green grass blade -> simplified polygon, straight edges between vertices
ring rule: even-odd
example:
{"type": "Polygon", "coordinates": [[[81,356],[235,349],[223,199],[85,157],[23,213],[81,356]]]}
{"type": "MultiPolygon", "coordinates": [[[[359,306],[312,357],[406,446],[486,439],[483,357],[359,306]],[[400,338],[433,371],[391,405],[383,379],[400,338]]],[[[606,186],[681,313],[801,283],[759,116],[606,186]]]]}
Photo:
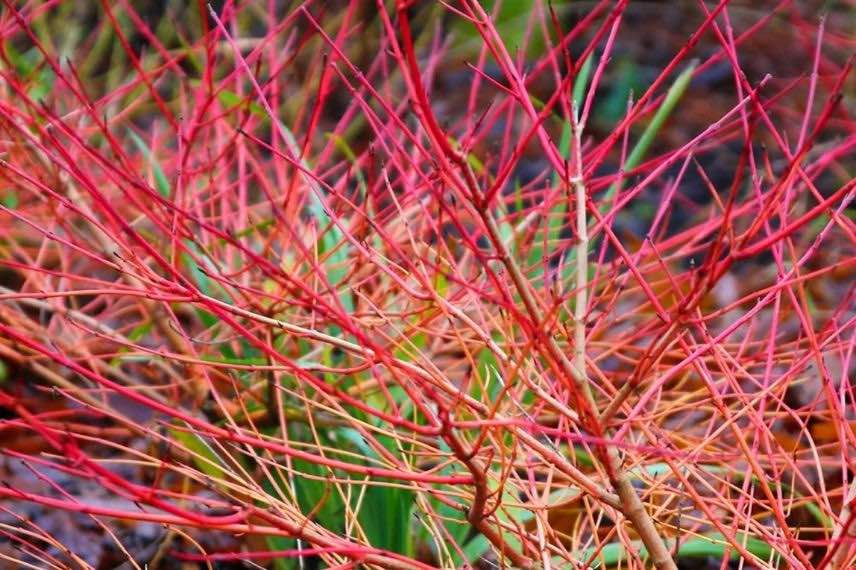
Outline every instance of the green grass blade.
{"type": "MultiPolygon", "coordinates": [[[[531,279],[537,279],[543,275],[543,258],[554,254],[560,242],[562,228],[566,220],[567,205],[565,200],[559,200],[548,212],[546,222],[546,228],[540,228],[536,234],[529,250],[528,265],[533,269],[531,279]],[[546,249],[544,245],[545,233],[546,231],[546,249]]],[[[582,103],[588,85],[593,63],[593,57],[589,55],[583,63],[574,81],[572,92],[572,98],[574,109],[579,109],[582,103]]],[[[571,121],[563,121],[560,141],[558,150],[563,159],[569,159],[570,147],[572,139],[571,121]]],[[[555,172],[552,179],[553,186],[558,186],[561,181],[561,173],[555,172]]]]}
{"type": "Polygon", "coordinates": [[[159,194],[165,198],[169,198],[170,194],[170,185],[168,179],[160,165],[147,145],[130,127],[127,131],[132,141],[138,149],[147,159],[151,168],[155,183],[155,187],[159,194]]]}
{"type": "MultiPolygon", "coordinates": [[[[737,559],[741,556],[720,533],[713,533],[700,537],[687,538],[678,545],[677,559],[691,559],[711,557],[724,557],[727,553],[730,559],[737,559]]],[[[622,543],[609,543],[602,548],[593,564],[594,568],[610,567],[629,560],[628,554],[625,547],[622,543]]],[[[745,545],[746,550],[760,559],[765,560],[769,559],[773,552],[772,547],[765,542],[754,538],[739,535],[738,540],[745,545]]],[[[633,547],[643,559],[647,556],[647,550],[640,541],[633,543],[633,547]]],[[[588,549],[579,554],[577,560],[584,562],[594,555],[595,549],[588,549]]],[[[674,549],[674,540],[670,540],[668,545],[674,549]]],[[[564,563],[561,559],[556,559],[557,564],[564,563]]]]}
{"type": "Polygon", "coordinates": [[[222,460],[208,443],[201,437],[194,433],[186,431],[182,429],[170,429],[170,436],[184,446],[192,453],[194,462],[201,471],[211,477],[216,481],[224,480],[225,473],[228,469],[222,460]]]}
{"type": "Polygon", "coordinates": [[[232,91],[224,89],[218,90],[217,97],[218,101],[226,107],[236,107],[242,104],[252,114],[264,119],[268,118],[263,108],[258,103],[247,98],[247,96],[242,96],[232,91]]]}
{"type": "MultiPolygon", "coordinates": [[[[583,63],[574,82],[572,93],[572,100],[575,108],[580,109],[584,98],[593,66],[593,55],[590,54],[583,63]]],[[[563,156],[567,158],[569,139],[563,152],[563,156]]],[[[570,129],[568,129],[568,137],[570,134],[570,129]]]]}
{"type": "MultiPolygon", "coordinates": [[[[319,240],[322,254],[328,254],[324,263],[327,279],[331,287],[335,289],[343,280],[347,272],[346,265],[349,255],[350,245],[345,238],[343,231],[333,221],[325,208],[321,198],[323,191],[314,179],[302,172],[301,176],[309,188],[308,197],[308,209],[324,232],[319,240]]],[[[282,121],[276,121],[278,129],[293,157],[300,160],[301,167],[306,171],[312,170],[304,158],[299,158],[301,154],[295,137],[282,121]]],[[[350,291],[346,290],[340,293],[339,297],[343,307],[349,313],[355,309],[350,291]]]]}
{"type": "MultiPolygon", "coordinates": [[[[628,172],[637,167],[644,159],[651,145],[659,133],[666,121],[671,115],[690,84],[697,62],[693,62],[678,76],[670,87],[662,103],[627,157],[623,166],[623,171],[628,172]]],[[[602,213],[608,210],[608,201],[622,188],[623,180],[617,180],[608,190],[604,197],[602,213]]]]}
{"type": "MultiPolygon", "coordinates": [[[[628,473],[631,477],[642,480],[646,478],[653,478],[663,476],[667,476],[672,473],[672,469],[667,463],[657,462],[633,469],[628,473]]],[[[801,504],[825,529],[832,529],[834,525],[830,517],[824,513],[817,503],[810,501],[801,504]]],[[[726,475],[730,470],[725,466],[700,464],[695,467],[709,473],[726,475]]],[[[774,481],[769,481],[770,486],[777,489],[781,489],[783,493],[790,494],[795,491],[787,484],[774,481]]],[[[745,480],[742,472],[733,472],[729,475],[736,482],[741,483],[745,480]]],[[[752,475],[750,480],[754,486],[760,482],[757,476],[752,475]]],[[[799,493],[795,493],[799,497],[803,497],[799,493]]]]}
{"type": "Polygon", "coordinates": [[[13,210],[17,208],[20,202],[18,194],[16,190],[12,188],[8,188],[0,196],[0,202],[4,207],[8,209],[13,210]]]}

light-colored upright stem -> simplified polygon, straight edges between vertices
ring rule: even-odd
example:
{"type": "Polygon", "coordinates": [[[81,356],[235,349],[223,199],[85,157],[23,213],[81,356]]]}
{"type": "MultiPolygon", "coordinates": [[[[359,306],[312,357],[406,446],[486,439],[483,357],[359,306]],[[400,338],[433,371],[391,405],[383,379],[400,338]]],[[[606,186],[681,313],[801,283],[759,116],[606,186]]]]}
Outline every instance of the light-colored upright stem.
{"type": "MultiPolygon", "coordinates": [[[[406,12],[406,2],[398,0],[399,25],[402,37],[403,62],[408,70],[408,84],[420,112],[420,116],[433,145],[448,162],[444,166],[448,167],[457,166],[463,176],[463,185],[470,193],[475,211],[484,225],[488,238],[498,257],[508,272],[530,318],[536,323],[544,323],[544,318],[527,280],[514,257],[510,255],[492,212],[469,164],[464,157],[451,148],[431,109],[421,80],[406,12]]],[[[574,109],[574,167],[578,226],[586,237],[578,246],[576,326],[577,347],[575,351],[576,364],[571,361],[552,335],[543,335],[545,355],[557,365],[559,372],[574,384],[574,388],[582,394],[593,421],[597,421],[597,409],[585,372],[585,318],[588,243],[586,232],[586,190],[582,174],[580,135],[582,128],[577,121],[574,109]]],[[[678,570],[644,505],[621,467],[621,461],[614,447],[604,446],[603,460],[612,485],[618,496],[621,510],[635,528],[647,550],[655,567],[661,570],[678,570]]],[[[449,168],[447,172],[451,173],[455,168],[449,168]]]]}
{"type": "MultiPolygon", "coordinates": [[[[586,350],[586,328],[585,323],[586,317],[588,277],[588,255],[589,243],[587,227],[586,204],[586,187],[580,172],[571,179],[575,192],[577,237],[576,256],[576,286],[574,320],[574,363],[579,373],[585,377],[586,364],[585,360],[586,350]]],[[[588,381],[582,383],[582,387],[588,400],[594,400],[588,381]]],[[[574,145],[579,146],[579,135],[576,134],[574,145]]]]}
{"type": "Polygon", "coordinates": [[[856,478],[851,483],[847,493],[844,499],[838,523],[835,528],[830,546],[830,552],[834,552],[831,562],[831,567],[835,570],[843,570],[847,568],[852,568],[851,564],[856,563],[856,553],[854,553],[852,544],[848,542],[848,537],[852,538],[856,537],[856,525],[850,520],[853,515],[853,510],[851,506],[856,499],[856,478]]]}
{"type": "MultiPolygon", "coordinates": [[[[659,570],[678,570],[654,523],[628,477],[623,471],[620,458],[615,448],[607,446],[604,455],[605,467],[620,502],[620,510],[630,521],[646,548],[653,564],[659,570]]],[[[507,269],[514,285],[521,297],[528,313],[534,322],[545,322],[527,282],[514,257],[510,255],[502,239],[495,219],[489,208],[479,208],[478,213],[485,225],[489,238],[501,261],[507,269]]],[[[569,359],[552,335],[545,335],[544,341],[549,355],[569,378],[573,379],[577,389],[583,394],[591,410],[596,410],[596,404],[585,371],[585,333],[584,312],[587,295],[583,286],[583,303],[577,302],[577,311],[583,306],[583,319],[577,318],[575,337],[582,334],[583,342],[575,347],[575,357],[581,357],[584,366],[580,367],[569,359]]],[[[579,178],[577,191],[585,198],[586,192],[584,182],[579,178]]],[[[581,207],[584,222],[586,217],[585,200],[578,201],[578,215],[581,207]]],[[[583,263],[582,275],[587,286],[587,263],[583,263]]],[[[468,173],[469,185],[475,188],[472,173],[468,173]]],[[[582,253],[582,259],[587,259],[587,243],[582,253]]],[[[581,275],[578,268],[577,279],[581,275]]],[[[577,249],[578,256],[581,250],[577,249]]]]}
{"type": "MultiPolygon", "coordinates": [[[[587,224],[587,192],[582,172],[581,139],[582,125],[578,124],[575,109],[572,119],[573,134],[574,174],[570,181],[574,188],[575,198],[577,241],[576,250],[576,284],[574,322],[574,366],[579,387],[591,408],[596,414],[597,407],[586,372],[586,310],[588,302],[588,265],[589,243],[587,224]]],[[[654,523],[628,477],[621,468],[621,460],[615,447],[608,447],[605,452],[606,470],[609,475],[613,487],[621,500],[623,513],[630,520],[646,547],[655,567],[661,570],[676,570],[676,566],[654,523]]]]}

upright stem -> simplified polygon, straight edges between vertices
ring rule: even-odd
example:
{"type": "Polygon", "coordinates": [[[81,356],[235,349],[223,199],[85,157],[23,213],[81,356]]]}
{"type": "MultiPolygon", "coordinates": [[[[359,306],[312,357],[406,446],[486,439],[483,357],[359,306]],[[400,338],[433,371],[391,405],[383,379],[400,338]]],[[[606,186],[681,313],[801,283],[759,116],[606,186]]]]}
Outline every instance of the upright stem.
{"type": "MultiPolygon", "coordinates": [[[[585,376],[586,364],[585,358],[586,352],[586,329],[585,322],[586,318],[588,275],[588,256],[589,242],[587,229],[586,202],[586,188],[580,170],[571,180],[575,190],[577,236],[578,242],[576,248],[576,288],[574,318],[574,362],[579,373],[585,376]]],[[[588,399],[593,400],[593,396],[588,382],[583,382],[582,387],[588,399]]],[[[579,135],[576,133],[574,145],[578,147],[579,143],[579,135]]]]}
{"type": "MultiPolygon", "coordinates": [[[[581,137],[583,126],[577,122],[576,108],[572,114],[574,176],[569,180],[574,188],[575,196],[577,240],[576,251],[576,286],[574,320],[574,362],[580,390],[596,414],[597,407],[586,373],[586,314],[587,302],[589,241],[587,227],[587,191],[582,174],[581,137]]],[[[662,570],[676,570],[676,566],[653,521],[627,475],[621,468],[621,460],[616,449],[608,446],[604,454],[605,466],[612,485],[621,500],[623,513],[630,520],[646,547],[655,567],[662,570]]]]}
{"type": "Polygon", "coordinates": [[[848,541],[848,537],[856,537],[856,525],[853,520],[854,514],[853,504],[856,500],[856,478],[851,483],[843,502],[839,520],[835,528],[827,555],[818,567],[823,568],[828,560],[833,570],[842,570],[853,567],[848,565],[855,561],[853,548],[852,544],[848,541]]]}
{"type": "MultiPolygon", "coordinates": [[[[496,220],[472,169],[465,159],[450,147],[445,134],[437,122],[426,96],[414,50],[407,14],[407,2],[399,0],[397,5],[404,63],[407,70],[408,86],[418,106],[420,118],[435,148],[444,160],[440,165],[452,181],[458,178],[450,166],[457,166],[474,207],[486,230],[488,238],[498,257],[508,272],[532,322],[543,323],[544,318],[527,279],[501,237],[496,220]]],[[[585,373],[585,309],[587,302],[587,266],[588,244],[586,228],[586,190],[583,178],[580,144],[581,126],[577,124],[575,109],[572,125],[574,132],[574,173],[573,183],[576,192],[577,224],[582,230],[577,250],[577,301],[575,311],[575,363],[571,361],[552,335],[541,335],[546,357],[554,363],[557,371],[567,380],[581,407],[579,411],[583,427],[597,431],[599,437],[602,433],[595,400],[585,373]]],[[[599,456],[620,501],[620,509],[632,524],[646,548],[655,567],[660,570],[678,570],[664,542],[627,476],[622,472],[620,457],[614,447],[602,444],[599,456]]],[[[485,536],[503,552],[504,541],[501,536],[485,536]]]]}

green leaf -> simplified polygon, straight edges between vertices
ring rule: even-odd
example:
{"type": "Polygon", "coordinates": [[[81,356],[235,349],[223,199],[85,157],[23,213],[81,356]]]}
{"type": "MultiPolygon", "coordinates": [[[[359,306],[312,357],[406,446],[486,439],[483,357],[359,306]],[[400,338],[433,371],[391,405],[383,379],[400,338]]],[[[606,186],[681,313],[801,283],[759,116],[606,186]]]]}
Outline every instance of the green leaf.
{"type": "Polygon", "coordinates": [[[39,72],[37,78],[29,89],[28,94],[34,102],[40,102],[52,91],[55,81],[55,76],[53,70],[49,67],[43,67],[39,72]]]}
{"type": "Polygon", "coordinates": [[[294,480],[299,505],[304,514],[315,512],[314,518],[325,528],[336,533],[341,532],[344,527],[345,506],[341,496],[336,490],[333,483],[325,479],[329,474],[329,469],[304,460],[293,460],[294,469],[299,473],[308,476],[295,475],[294,480]]]}
{"type": "Polygon", "coordinates": [[[639,77],[639,66],[634,59],[627,57],[619,57],[614,65],[615,73],[615,81],[611,83],[609,91],[598,98],[597,104],[594,109],[594,122],[605,129],[614,124],[626,113],[628,101],[632,93],[641,88],[639,77]]]}
{"type": "MultiPolygon", "coordinates": [[[[494,17],[496,0],[482,0],[480,3],[488,14],[492,16],[495,27],[507,50],[513,56],[524,47],[523,43],[527,38],[528,23],[532,13],[532,0],[502,0],[498,13],[494,17]]],[[[483,40],[476,27],[466,20],[456,19],[453,29],[457,42],[456,48],[463,51],[476,53],[483,44],[483,40]]],[[[530,56],[537,56],[545,52],[544,36],[540,33],[529,34],[525,52],[530,56]]],[[[552,4],[557,13],[561,17],[565,7],[571,4],[568,0],[553,0],[552,4]]]]}
{"type": "Polygon", "coordinates": [[[225,464],[210,445],[201,437],[195,433],[180,429],[171,428],[169,431],[171,437],[180,443],[190,451],[193,455],[193,461],[201,471],[216,480],[223,480],[225,475],[225,464]]]}
{"type": "Polygon", "coordinates": [[[227,107],[232,107],[243,106],[251,113],[264,119],[268,119],[267,114],[262,106],[247,96],[241,96],[234,92],[222,88],[217,94],[217,98],[220,103],[227,107]]]}
{"type": "MultiPolygon", "coordinates": [[[[194,257],[183,251],[180,257],[190,272],[192,277],[203,294],[211,297],[212,289],[212,282],[206,273],[201,270],[194,257]]],[[[213,271],[216,271],[216,267],[203,254],[198,246],[190,240],[183,240],[185,246],[204,260],[208,261],[208,268],[213,271]]]]}
{"type": "MultiPolygon", "coordinates": [[[[590,54],[583,63],[574,82],[572,99],[574,106],[579,110],[582,106],[593,64],[593,54],[590,54]]],[[[559,148],[563,156],[567,157],[569,141],[564,146],[559,148]]],[[[567,134],[570,135],[570,130],[567,134]]]]}
{"type": "Polygon", "coordinates": [[[18,193],[13,189],[7,189],[3,194],[0,199],[0,203],[5,207],[11,210],[16,209],[19,204],[19,200],[18,193]]]}
{"type": "MultiPolygon", "coordinates": [[[[287,481],[281,471],[277,470],[271,473],[271,477],[262,481],[262,488],[270,497],[279,497],[284,490],[293,488],[299,508],[304,515],[312,514],[312,519],[320,525],[334,533],[342,533],[345,527],[345,504],[334,483],[327,478],[341,473],[332,473],[329,468],[306,460],[293,458],[291,464],[294,473],[287,481]]],[[[289,439],[293,441],[302,441],[301,433],[297,427],[291,426],[289,430],[289,439]]],[[[321,433],[322,444],[331,448],[335,443],[321,433]]],[[[297,545],[293,543],[291,549],[297,545]]]]}
{"type": "MultiPolygon", "coordinates": [[[[476,372],[479,381],[474,383],[473,388],[473,397],[482,401],[495,401],[503,387],[501,376],[498,370],[499,364],[492,350],[486,346],[479,350],[477,361],[477,368],[476,372]]],[[[494,342],[502,342],[501,336],[495,332],[491,335],[494,342]]]]}
{"type": "MultiPolygon", "coordinates": [[[[366,535],[368,543],[377,548],[381,548],[407,556],[412,556],[414,552],[413,533],[411,526],[415,499],[413,492],[403,488],[374,485],[366,488],[359,510],[358,519],[366,535]]],[[[357,500],[352,501],[356,507],[357,500]]],[[[359,496],[359,491],[354,494],[359,496]]]]}
{"type": "MultiPolygon", "coordinates": [[[[637,479],[643,479],[646,475],[650,477],[667,476],[672,473],[671,467],[666,462],[658,462],[635,468],[629,472],[630,476],[637,479]]],[[[808,501],[802,505],[825,529],[833,529],[833,523],[830,517],[825,514],[815,502],[808,501]]],[[[745,479],[744,474],[719,465],[699,464],[696,467],[710,473],[719,474],[729,474],[736,481],[742,483],[745,479]]],[[[780,489],[786,494],[794,493],[798,497],[803,498],[799,493],[795,493],[789,485],[775,481],[767,482],[772,488],[780,489]]],[[[753,474],[750,479],[753,484],[759,484],[759,478],[753,474]]]]}
{"type": "MultiPolygon", "coordinates": [[[[441,501],[431,496],[429,500],[434,512],[438,515],[438,519],[450,536],[452,541],[459,546],[463,553],[463,559],[454,546],[447,547],[452,560],[450,561],[444,556],[440,566],[458,568],[470,565],[489,549],[490,545],[484,536],[479,533],[473,533],[472,526],[466,518],[466,511],[467,505],[459,503],[462,508],[456,508],[441,501]],[[444,564],[451,561],[451,565],[444,564]]],[[[423,531],[422,536],[425,542],[432,544],[439,554],[447,551],[439,545],[433,543],[437,539],[420,525],[423,531]]],[[[450,475],[454,473],[452,467],[448,466],[439,471],[444,475],[450,475]]],[[[450,452],[448,445],[441,441],[440,448],[442,452],[450,452]]]]}
{"type": "MultiPolygon", "coordinates": [[[[476,155],[471,152],[469,152],[466,157],[468,164],[473,170],[475,174],[480,176],[485,173],[485,167],[483,163],[476,155]]],[[[461,150],[460,142],[452,136],[450,135],[446,137],[454,150],[459,151],[461,150]]]]}
{"type": "Polygon", "coordinates": [[[55,81],[55,75],[51,67],[43,64],[43,57],[37,49],[33,48],[23,53],[18,52],[10,42],[4,42],[4,48],[7,58],[22,81],[29,83],[27,93],[31,100],[36,103],[40,102],[52,91],[55,81]]]}
{"type": "MultiPolygon", "coordinates": [[[[704,536],[688,538],[680,542],[678,549],[677,558],[688,558],[723,557],[728,553],[730,559],[739,559],[740,555],[724,538],[721,533],[712,533],[704,536]]],[[[593,568],[613,566],[628,561],[629,556],[623,543],[609,543],[601,549],[593,564],[593,568]]],[[[762,560],[769,559],[773,551],[771,546],[765,542],[755,538],[738,535],[738,540],[745,545],[746,550],[762,560]]],[[[591,548],[581,552],[576,559],[581,563],[590,559],[597,549],[591,548]]],[[[632,545],[642,558],[647,557],[647,550],[641,541],[634,541],[632,545]]],[[[667,540],[667,545],[670,549],[674,548],[674,540],[667,540]]],[[[562,559],[554,559],[557,564],[563,563],[562,559]]]]}
{"type": "MultiPolygon", "coordinates": [[[[347,261],[349,257],[350,245],[345,238],[343,231],[334,222],[328,213],[322,201],[321,196],[322,189],[315,180],[304,173],[300,173],[309,188],[308,197],[308,209],[310,213],[316,220],[323,233],[319,239],[319,248],[322,255],[328,253],[324,264],[327,279],[331,287],[335,289],[344,279],[347,272],[347,261]]],[[[307,171],[312,170],[307,162],[301,155],[296,139],[288,127],[281,121],[276,121],[280,133],[293,156],[300,159],[301,167],[307,171]]],[[[354,306],[351,292],[346,289],[340,293],[339,298],[345,311],[349,313],[353,312],[354,306]]],[[[338,334],[338,330],[333,330],[333,334],[338,334]]]]}
{"type": "MultiPolygon", "coordinates": [[[[345,138],[335,133],[326,133],[327,138],[333,141],[334,145],[345,157],[349,163],[356,166],[357,162],[357,156],[345,138]]],[[[367,195],[367,183],[362,171],[359,167],[355,169],[354,173],[363,198],[367,195]]],[[[366,201],[363,207],[368,207],[368,202],[366,201]]]]}
{"type": "MultiPolygon", "coordinates": [[[[144,336],[150,332],[154,325],[152,321],[148,320],[136,326],[128,335],[128,339],[133,342],[137,342],[144,336]]],[[[132,350],[128,347],[121,347],[118,352],[120,353],[110,361],[110,366],[118,366],[121,359],[121,354],[132,350]]]]}
{"type": "MultiPolygon", "coordinates": [[[[382,485],[383,479],[373,479],[374,485],[367,486],[363,489],[355,490],[351,505],[354,510],[359,506],[357,518],[366,535],[369,544],[411,557],[415,550],[413,527],[412,529],[415,494],[408,489],[382,485]],[[359,495],[364,495],[360,502],[359,495]]],[[[343,440],[338,444],[350,443],[356,450],[367,458],[379,460],[378,454],[367,444],[359,433],[354,428],[342,428],[335,433],[343,440]]],[[[377,436],[378,440],[391,451],[399,451],[391,437],[377,436]]]]}
{"type": "Polygon", "coordinates": [[[210,312],[200,308],[196,308],[196,313],[202,323],[206,329],[212,327],[220,322],[219,318],[210,312]]]}
{"type": "MultiPolygon", "coordinates": [[[[693,62],[678,76],[670,87],[661,105],[626,159],[622,169],[626,172],[631,171],[643,161],[650,147],[666,121],[674,110],[690,83],[697,63],[693,62]]],[[[609,208],[608,203],[614,194],[621,190],[623,183],[621,179],[612,184],[604,197],[601,212],[605,213],[609,208]]]]}
{"type": "MultiPolygon", "coordinates": [[[[567,215],[567,202],[563,199],[559,199],[550,209],[546,216],[546,227],[542,226],[536,232],[529,250],[528,264],[531,269],[530,278],[534,281],[542,277],[544,273],[544,257],[550,258],[556,254],[561,242],[561,234],[567,215]]],[[[572,101],[575,109],[579,109],[582,104],[593,65],[593,56],[589,55],[583,63],[574,81],[572,92],[572,101]]],[[[563,159],[569,159],[572,139],[572,127],[570,121],[565,120],[562,124],[562,131],[558,150],[563,159]]],[[[553,186],[558,187],[562,181],[560,172],[554,172],[552,179],[553,186]]]]}
{"type": "MultiPolygon", "coordinates": [[[[275,221],[273,218],[269,218],[256,223],[249,226],[235,233],[234,236],[236,238],[241,238],[251,234],[256,231],[265,229],[275,223],[275,221]]],[[[224,243],[226,241],[224,238],[220,238],[221,243],[224,243]]]]}
{"type": "MultiPolygon", "coordinates": [[[[297,548],[297,540],[295,539],[279,536],[270,536],[266,538],[267,544],[271,551],[278,551],[293,550],[297,548]]],[[[299,560],[296,558],[283,558],[281,557],[272,559],[274,570],[291,570],[299,567],[299,560]]]]}
{"type": "MultiPolygon", "coordinates": [[[[502,508],[497,511],[498,518],[504,522],[514,521],[517,525],[524,525],[533,519],[534,515],[532,510],[521,505],[502,508]]],[[[486,554],[491,546],[487,540],[481,535],[477,535],[464,546],[463,550],[468,557],[467,562],[472,563],[486,554]]],[[[548,509],[569,501],[580,494],[580,490],[573,488],[560,488],[551,492],[545,506],[548,509]]],[[[507,505],[519,505],[518,499],[511,492],[504,492],[503,497],[503,503],[507,505]]],[[[509,535],[505,539],[515,548],[520,544],[513,536],[509,535]]]]}
{"type": "MultiPolygon", "coordinates": [[[[295,550],[298,546],[298,542],[296,539],[282,536],[270,536],[265,539],[271,551],[295,550]]],[[[272,560],[274,570],[295,570],[301,567],[300,560],[296,557],[280,557],[272,560]]],[[[279,496],[279,492],[275,489],[273,484],[268,478],[261,482],[263,489],[270,497],[279,496]]],[[[287,488],[287,483],[278,472],[273,475],[277,481],[277,485],[280,490],[287,488]]],[[[302,490],[296,485],[299,502],[302,490]]],[[[262,508],[268,507],[263,501],[257,501],[262,508]]],[[[302,546],[308,546],[305,542],[302,546]]]]}
{"type": "Polygon", "coordinates": [[[138,149],[147,159],[150,165],[154,179],[155,187],[159,194],[165,198],[169,198],[170,194],[170,184],[163,170],[146,143],[129,127],[127,131],[132,141],[138,149]]]}
{"type": "MultiPolygon", "coordinates": [[[[475,563],[480,558],[490,549],[490,543],[484,535],[478,534],[465,544],[462,548],[463,553],[466,558],[465,562],[469,564],[475,563]]],[[[454,552],[455,558],[459,557],[454,552]]]]}
{"type": "Polygon", "coordinates": [[[260,366],[266,365],[270,362],[267,358],[261,357],[249,357],[245,358],[224,356],[202,355],[201,359],[207,362],[245,365],[260,366]]]}

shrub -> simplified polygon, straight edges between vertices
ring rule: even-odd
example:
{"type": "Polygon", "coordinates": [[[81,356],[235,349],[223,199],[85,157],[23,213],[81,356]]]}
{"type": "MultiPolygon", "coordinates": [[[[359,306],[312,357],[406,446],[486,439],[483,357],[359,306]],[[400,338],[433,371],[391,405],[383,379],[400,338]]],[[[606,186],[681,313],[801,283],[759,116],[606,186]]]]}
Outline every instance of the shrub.
{"type": "Polygon", "coordinates": [[[632,567],[742,563],[756,568],[845,568],[854,561],[854,264],[852,75],[846,9],[832,7],[819,24],[806,3],[782,3],[753,10],[728,4],[461,2],[216,3],[12,3],[2,13],[0,283],[4,483],[0,488],[4,561],[48,567],[173,567],[191,563],[283,568],[632,567]],[[68,538],[68,524],[91,541],[68,538]]]}

